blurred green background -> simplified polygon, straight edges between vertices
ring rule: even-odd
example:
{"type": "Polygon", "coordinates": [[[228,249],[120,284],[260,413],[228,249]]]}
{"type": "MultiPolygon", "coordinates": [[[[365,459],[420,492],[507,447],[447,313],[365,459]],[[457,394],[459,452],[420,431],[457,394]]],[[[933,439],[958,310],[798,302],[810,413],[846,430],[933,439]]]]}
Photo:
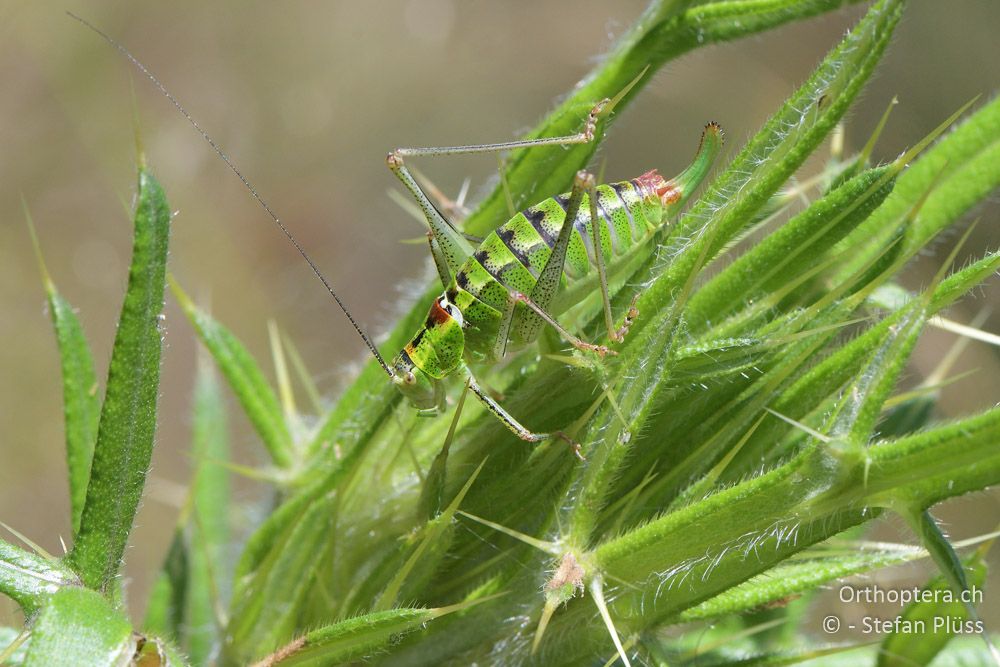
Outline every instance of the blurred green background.
{"type": "MultiPolygon", "coordinates": [[[[382,160],[391,147],[505,140],[532,126],[644,9],[645,0],[560,3],[411,0],[332,2],[14,2],[0,3],[0,505],[2,519],[57,554],[70,535],[63,454],[59,367],[39,276],[21,211],[21,196],[31,209],[54,281],[79,311],[103,376],[125,283],[130,243],[129,206],[134,188],[133,84],[145,151],[176,212],[170,267],[181,283],[262,358],[269,358],[266,322],[271,317],[295,340],[322,390],[333,398],[365,352],[316,279],[239,183],[175,110],[112,49],[63,13],[67,8],[96,23],[134,51],[222,145],[302,242],[371,333],[382,332],[430,276],[425,246],[400,243],[421,234],[421,226],[386,196],[395,183],[382,160]]],[[[733,152],[803,78],[863,10],[855,6],[749,40],[718,46],[689,55],[657,74],[642,97],[622,115],[601,151],[608,179],[629,178],[654,166],[671,174],[687,163],[705,121],[721,121],[733,152]]],[[[900,101],[874,155],[891,160],[975,94],[992,95],[1000,83],[1000,4],[993,0],[912,0],[886,60],[846,125],[846,149],[859,149],[894,94],[900,101]]],[[[141,610],[152,574],[163,556],[187,481],[190,392],[196,351],[191,329],[168,297],[159,432],[147,494],[127,556],[128,595],[134,609],[141,610]]],[[[954,372],[977,368],[976,374],[943,390],[942,417],[984,409],[1000,400],[1000,364],[995,349],[974,342],[954,372]]],[[[994,493],[956,501],[939,510],[953,536],[963,538],[993,530],[1000,519],[1000,496],[994,493]]],[[[470,177],[474,195],[496,174],[493,157],[425,159],[418,166],[449,194],[470,177]]],[[[929,329],[914,359],[911,383],[931,370],[956,337],[929,329]]],[[[996,200],[979,211],[983,219],[967,247],[972,255],[1000,245],[996,200]]],[[[950,318],[966,323],[999,298],[997,280],[950,312],[950,318]]],[[[236,460],[250,464],[264,462],[263,451],[239,417],[233,423],[236,460]]],[[[946,253],[925,257],[908,275],[910,287],[924,285],[946,253]]],[[[250,521],[264,488],[249,482],[240,487],[250,521]]],[[[898,523],[878,533],[885,539],[909,539],[898,523]]],[[[13,622],[14,605],[1,601],[0,622],[13,622]]],[[[1000,318],[994,314],[983,328],[1000,331],[1000,318]]]]}

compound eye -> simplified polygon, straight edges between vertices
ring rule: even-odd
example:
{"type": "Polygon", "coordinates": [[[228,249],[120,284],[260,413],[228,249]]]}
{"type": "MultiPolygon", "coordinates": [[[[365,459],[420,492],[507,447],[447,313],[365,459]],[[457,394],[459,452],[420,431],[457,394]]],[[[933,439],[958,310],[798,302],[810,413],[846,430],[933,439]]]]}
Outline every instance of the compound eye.
{"type": "Polygon", "coordinates": [[[404,378],[404,382],[409,385],[415,384],[416,380],[415,375],[411,372],[407,372],[404,378]]]}

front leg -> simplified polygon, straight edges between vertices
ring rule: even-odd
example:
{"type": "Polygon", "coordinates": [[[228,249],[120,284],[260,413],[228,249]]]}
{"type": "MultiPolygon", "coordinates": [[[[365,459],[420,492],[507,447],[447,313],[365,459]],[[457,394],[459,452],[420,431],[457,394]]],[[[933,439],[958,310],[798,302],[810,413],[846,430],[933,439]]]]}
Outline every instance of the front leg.
{"type": "Polygon", "coordinates": [[[440,280],[442,284],[442,289],[447,290],[452,282],[452,275],[446,258],[439,246],[433,233],[428,230],[427,237],[433,261],[440,280]]]}

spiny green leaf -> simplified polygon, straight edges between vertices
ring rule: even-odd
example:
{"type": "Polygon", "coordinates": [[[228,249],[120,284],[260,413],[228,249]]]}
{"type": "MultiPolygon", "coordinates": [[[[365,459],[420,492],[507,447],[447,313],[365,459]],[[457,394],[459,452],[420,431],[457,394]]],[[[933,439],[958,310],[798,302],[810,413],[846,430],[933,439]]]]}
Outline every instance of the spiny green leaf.
{"type": "Polygon", "coordinates": [[[70,305],[53,287],[47,295],[51,315],[59,344],[63,378],[64,415],[73,531],[78,531],[86,498],[86,492],[97,434],[100,411],[100,397],[92,360],[83,332],[70,305]]]}
{"type": "MultiPolygon", "coordinates": [[[[879,346],[892,345],[891,341],[908,331],[901,340],[909,340],[919,328],[920,317],[911,327],[903,326],[900,319],[904,314],[901,310],[880,323],[827,359],[818,367],[804,376],[802,385],[796,384],[789,389],[788,400],[777,403],[779,414],[786,408],[798,414],[808,413],[817,403],[821,403],[847,381],[851,373],[869,373],[873,379],[881,377],[879,395],[871,397],[871,413],[876,415],[886,392],[891,388],[893,375],[863,370],[870,356],[876,354],[879,346]],[[813,398],[802,391],[812,382],[821,382],[813,398]]],[[[933,308],[946,306],[943,294],[953,299],[976,283],[975,281],[994,271],[994,258],[988,257],[945,280],[922,299],[933,308]]],[[[789,427],[775,419],[766,419],[765,426],[753,433],[751,440],[759,443],[760,450],[769,447],[773,450],[774,429],[784,430],[789,427]]],[[[901,359],[898,354],[882,355],[889,365],[898,369],[901,359]]],[[[844,400],[852,401],[856,398],[863,404],[869,394],[862,392],[858,397],[848,391],[844,400]]],[[[732,480],[744,474],[737,468],[728,475],[732,480]]],[[[648,488],[654,490],[669,476],[663,476],[648,488]]],[[[816,481],[824,478],[824,474],[818,470],[816,474],[808,473],[816,481]]],[[[757,459],[747,456],[748,465],[759,466],[757,459]]],[[[858,456],[853,456],[854,464],[862,465],[858,456]]],[[[870,431],[873,422],[869,421],[864,430],[870,431]]],[[[698,436],[687,431],[687,438],[698,436]]],[[[900,351],[905,352],[905,344],[900,351]]]]}
{"type": "MultiPolygon", "coordinates": [[[[634,98],[662,65],[697,47],[752,35],[791,21],[825,12],[848,3],[843,0],[825,0],[793,3],[785,1],[700,3],[687,0],[654,0],[601,64],[573,89],[572,93],[526,136],[530,138],[568,135],[580,131],[582,122],[593,105],[601,99],[614,97],[648,67],[649,71],[619,103],[619,113],[634,98]]],[[[572,182],[573,175],[587,164],[597,147],[596,141],[583,145],[539,148],[514,151],[507,162],[506,175],[516,209],[563,190],[572,182]]],[[[499,184],[466,221],[466,230],[474,234],[485,234],[507,218],[507,204],[499,184]]]]}
{"type": "Polygon", "coordinates": [[[418,520],[428,520],[434,518],[441,512],[445,500],[443,496],[447,472],[448,455],[455,435],[456,428],[460,419],[469,390],[467,384],[459,397],[450,426],[441,449],[435,457],[423,482],[423,486],[418,504],[417,516],[418,520]]]}
{"type": "Polygon", "coordinates": [[[355,448],[322,472],[324,476],[298,492],[275,511],[248,541],[235,573],[232,607],[233,619],[227,632],[227,643],[239,646],[253,636],[255,644],[248,648],[257,653],[270,650],[280,641],[291,637],[291,626],[298,611],[296,607],[307,593],[317,571],[328,564],[326,555],[336,542],[336,530],[342,500],[338,496],[338,488],[350,481],[365,453],[359,448],[355,448]],[[258,623],[270,633],[265,635],[257,627],[258,623]]]}
{"type": "Polygon", "coordinates": [[[190,570],[184,615],[186,630],[183,641],[190,659],[194,664],[207,664],[219,640],[219,626],[216,611],[231,573],[227,567],[230,538],[231,503],[228,472],[223,465],[229,458],[225,407],[216,375],[203,356],[200,361],[196,378],[192,451],[195,462],[194,476],[191,486],[191,509],[187,528],[190,570]]]}
{"type": "Polygon", "coordinates": [[[857,249],[853,257],[838,267],[835,280],[842,279],[878,251],[897,233],[900,223],[912,212],[917,212],[916,218],[902,230],[903,236],[898,251],[906,256],[912,256],[942,230],[956,221],[964,212],[1000,185],[1000,98],[995,98],[940,140],[899,177],[893,193],[872,216],[844,241],[844,245],[857,249]]]}
{"type": "Polygon", "coordinates": [[[59,350],[63,384],[63,399],[67,465],[69,478],[72,526],[74,533],[79,530],[98,427],[101,405],[93,359],[81,325],[71,305],[58,291],[47,270],[31,218],[25,206],[25,212],[42,275],[49,310],[59,350]]]}
{"type": "Polygon", "coordinates": [[[166,638],[185,646],[189,657],[196,664],[206,664],[219,643],[219,623],[216,615],[221,587],[229,576],[226,566],[229,537],[229,479],[223,466],[228,457],[225,411],[217,379],[205,356],[200,356],[194,396],[194,416],[192,454],[195,460],[194,477],[186,505],[179,520],[169,552],[152,592],[143,629],[155,636],[166,638]]]}
{"type": "MultiPolygon", "coordinates": [[[[756,357],[753,368],[726,379],[714,388],[711,401],[690,403],[682,400],[675,408],[670,400],[665,403],[675,414],[665,413],[648,427],[669,442],[681,439],[672,447],[663,451],[654,446],[637,448],[636,458],[640,460],[632,476],[639,470],[657,472],[657,479],[645,489],[637,504],[654,507],[675,506],[689,493],[681,490],[688,481],[707,472],[717,462],[733,456],[726,469],[716,473],[723,485],[730,480],[744,478],[743,461],[750,460],[755,471],[760,469],[760,452],[747,448],[752,444],[762,442],[759,422],[778,395],[806,370],[819,351],[835,336],[842,323],[835,320],[852,309],[832,307],[814,319],[800,318],[802,322],[818,324],[817,330],[783,347],[779,346],[768,355],[756,357]]],[[[766,451],[775,444],[764,440],[760,447],[766,451]]],[[[645,517],[630,517],[630,524],[645,517]]],[[[766,417],[762,423],[768,424],[773,421],[766,417]]]]}
{"type": "MultiPolygon", "coordinates": [[[[808,457],[801,458],[751,480],[722,491],[603,543],[596,549],[594,556],[600,568],[610,577],[621,577],[622,581],[636,582],[646,577],[672,578],[676,576],[690,576],[692,571],[716,570],[722,562],[713,562],[712,552],[731,553],[733,558],[755,541],[769,544],[769,560],[785,547],[784,543],[793,526],[811,518],[800,514],[794,521],[797,504],[809,502],[805,495],[815,490],[796,489],[796,478],[808,457]],[[745,532],[749,526],[757,526],[758,533],[750,535],[745,532]],[[676,568],[669,575],[659,571],[664,567],[676,568]],[[683,534],[684,540],[675,539],[683,534]]],[[[751,570],[760,566],[758,560],[744,566],[751,570]]]]}
{"type": "MultiPolygon", "coordinates": [[[[903,1],[882,1],[874,4],[865,17],[824,60],[808,79],[767,122],[677,225],[675,238],[697,237],[690,245],[683,247],[683,254],[673,258],[666,272],[670,279],[663,278],[664,285],[676,285],[695,265],[703,245],[708,247],[708,259],[725,245],[767,201],[812,152],[841,118],[869,78],[886,47],[902,11],[903,1]]],[[[650,303],[660,303],[661,297],[650,303]]]]}
{"type": "Polygon", "coordinates": [[[891,167],[881,167],[862,172],[811,205],[727,267],[694,295],[686,308],[684,317],[692,329],[697,330],[718,322],[732,311],[767,293],[777,290],[788,281],[788,277],[805,273],[835,243],[868,217],[892,190],[891,167]]]}
{"type": "Polygon", "coordinates": [[[599,521],[599,510],[631,448],[626,443],[642,428],[659,395],[663,378],[670,374],[671,364],[664,362],[674,345],[678,313],[675,309],[683,304],[699,269],[723,247],[768,200],[838,122],[873,71],[900,16],[903,3],[897,0],[885,0],[877,3],[765,125],[677,225],[676,238],[693,238],[674,253],[671,261],[639,299],[639,312],[663,313],[638,322],[623,352],[622,374],[630,379],[621,389],[616,400],[629,423],[624,431],[618,424],[619,418],[611,409],[605,409],[590,431],[604,435],[587,454],[588,460],[578,484],[576,499],[563,522],[569,526],[569,542],[586,545],[599,521]]]}
{"type": "MultiPolygon", "coordinates": [[[[774,411],[800,421],[819,408],[855,374],[861,372],[864,363],[875,351],[888,334],[889,330],[900,322],[904,311],[898,310],[871,327],[855,338],[845,343],[815,366],[799,376],[796,381],[770,403],[774,411]]],[[[928,316],[937,313],[1000,268],[1000,253],[989,255],[944,279],[929,297],[928,316]]],[[[758,429],[738,457],[741,463],[733,467],[731,474],[735,478],[760,465],[761,456],[780,438],[779,434],[788,432],[788,426],[776,419],[767,419],[758,429]]],[[[771,451],[771,458],[788,453],[771,451]]]]}
{"type": "Polygon", "coordinates": [[[922,546],[927,550],[942,576],[949,584],[956,597],[967,596],[964,602],[964,606],[968,613],[974,620],[978,621],[978,614],[972,602],[972,594],[964,567],[954,547],[942,531],[938,523],[928,510],[921,510],[913,506],[907,507],[900,505],[898,510],[909,523],[917,535],[922,546]]]}
{"type": "Polygon", "coordinates": [[[405,550],[406,560],[402,562],[396,574],[379,597],[374,606],[376,611],[383,611],[396,604],[404,587],[411,590],[420,588],[414,583],[430,577],[446,554],[451,543],[451,534],[454,528],[452,524],[455,513],[482,469],[481,464],[467,481],[461,490],[440,515],[430,520],[424,525],[415,548],[405,550]]]}
{"type": "Polygon", "coordinates": [[[68,587],[60,590],[51,597],[34,628],[24,667],[103,667],[129,664],[137,650],[137,640],[128,621],[117,611],[113,609],[105,598],[95,591],[77,587],[68,587]]]}
{"type": "MultiPolygon", "coordinates": [[[[831,486],[819,496],[811,485],[807,492],[796,479],[813,477],[812,455],[807,452],[786,465],[665,516],[599,546],[594,553],[595,562],[609,576],[643,587],[641,572],[660,583],[660,590],[674,579],[699,575],[703,584],[733,576],[737,571],[752,572],[766,561],[777,562],[791,545],[795,551],[816,539],[814,531],[821,520],[841,527],[861,520],[867,506],[892,506],[893,502],[930,503],[1000,482],[1000,456],[993,445],[1000,431],[1000,409],[911,437],[870,447],[872,465],[868,471],[856,470],[854,483],[831,486]],[[758,556],[748,562],[742,554],[751,548],[758,556]],[[751,524],[759,526],[759,533],[746,533],[751,524]],[[932,498],[920,498],[920,492],[934,492],[932,498]]],[[[619,616],[643,623],[692,595],[684,587],[676,589],[661,603],[658,597],[644,602],[641,614],[630,604],[616,610],[619,616]]],[[[618,604],[636,596],[622,588],[618,604]]]]}
{"type": "Polygon", "coordinates": [[[280,548],[280,544],[287,539],[287,534],[309,506],[319,500],[321,494],[311,489],[298,493],[284,502],[260,525],[247,542],[235,570],[234,579],[238,582],[251,575],[261,566],[268,555],[273,549],[280,548]]]}
{"type": "Polygon", "coordinates": [[[172,540],[164,562],[152,588],[142,628],[151,634],[176,640],[181,637],[184,624],[184,613],[190,573],[190,566],[182,532],[177,529],[172,540]]]}
{"type": "Polygon", "coordinates": [[[225,650],[232,660],[241,661],[268,652],[294,636],[301,602],[306,593],[313,587],[317,569],[324,564],[330,538],[335,528],[336,512],[336,499],[325,495],[320,502],[312,502],[286,531],[281,541],[273,544],[265,559],[261,562],[250,580],[238,581],[232,604],[232,621],[227,630],[225,650]]]}
{"type": "Polygon", "coordinates": [[[858,445],[864,445],[873,432],[883,406],[906,363],[926,320],[926,312],[916,303],[902,313],[899,322],[888,328],[883,339],[866,362],[865,367],[851,384],[851,389],[835,410],[836,420],[832,423],[830,434],[834,437],[843,437],[858,445]]]}
{"type": "Polygon", "coordinates": [[[913,300],[898,312],[901,317],[898,323],[889,329],[885,339],[870,359],[867,369],[859,375],[851,390],[834,410],[835,417],[830,418],[832,425],[830,432],[835,438],[846,438],[850,444],[860,447],[870,436],[882,411],[885,402],[893,388],[914,346],[928,316],[927,308],[933,300],[934,293],[944,274],[951,266],[970,230],[960,243],[956,245],[935,277],[930,288],[917,300],[913,300]]]}
{"type": "MultiPolygon", "coordinates": [[[[878,667],[905,667],[929,664],[957,632],[963,634],[982,633],[981,625],[970,619],[966,607],[954,594],[945,578],[938,575],[923,588],[921,599],[908,605],[901,617],[915,628],[922,624],[924,628],[917,632],[898,631],[887,635],[882,643],[877,663],[878,667]]],[[[987,565],[978,552],[963,563],[968,582],[980,592],[986,580],[987,565]]]]}
{"type": "Polygon", "coordinates": [[[237,338],[228,330],[206,313],[198,309],[172,277],[171,288],[175,296],[201,340],[218,364],[233,391],[268,451],[275,465],[281,468],[289,468],[293,462],[293,446],[279,401],[258,365],[237,338]]]}
{"type": "Polygon", "coordinates": [[[159,318],[162,309],[170,213],[163,191],[148,170],[142,167],[139,172],[133,255],[128,284],[114,345],[84,510],[69,561],[89,588],[105,590],[117,575],[148,472],[155,430],[161,346],[159,318]]]}
{"type": "Polygon", "coordinates": [[[955,272],[943,280],[932,296],[929,307],[932,312],[938,312],[1000,270],[1000,249],[988,253],[982,258],[955,272]]]}
{"type": "Polygon", "coordinates": [[[890,551],[865,550],[843,555],[824,556],[819,550],[816,557],[786,562],[765,573],[679,614],[677,621],[686,622],[713,619],[740,613],[771,604],[808,592],[836,580],[920,558],[922,554],[914,549],[890,551]]]}
{"type": "Polygon", "coordinates": [[[339,664],[361,660],[367,656],[382,652],[396,643],[401,635],[417,630],[434,619],[457,610],[457,606],[453,608],[431,609],[401,608],[371,613],[314,630],[287,645],[270,656],[266,664],[278,667],[291,667],[295,665],[322,665],[339,664]]]}
{"type": "Polygon", "coordinates": [[[957,496],[995,484],[1000,476],[1000,454],[995,446],[1000,433],[1000,408],[995,408],[984,413],[937,426],[932,429],[907,437],[880,444],[870,449],[871,465],[866,491],[870,503],[888,507],[900,504],[915,507],[929,507],[943,499],[957,496]]]}
{"type": "Polygon", "coordinates": [[[21,549],[0,539],[0,592],[11,597],[20,605],[26,616],[31,617],[45,602],[47,598],[65,586],[79,585],[79,580],[74,573],[60,563],[21,549]]]}

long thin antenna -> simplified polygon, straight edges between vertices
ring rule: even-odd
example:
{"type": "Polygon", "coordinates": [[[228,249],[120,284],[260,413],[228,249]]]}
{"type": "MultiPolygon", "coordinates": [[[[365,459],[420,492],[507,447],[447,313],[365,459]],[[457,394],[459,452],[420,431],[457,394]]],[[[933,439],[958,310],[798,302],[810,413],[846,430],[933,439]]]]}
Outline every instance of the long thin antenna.
{"type": "Polygon", "coordinates": [[[386,373],[392,378],[395,374],[385,361],[369,336],[365,333],[314,262],[276,214],[262,198],[254,187],[213,139],[195,120],[149,69],[121,44],[104,32],[83,18],[67,10],[68,15],[98,35],[123,55],[156,86],[159,90],[187,120],[242,182],[249,191],[254,199],[258,202],[305,260],[333,298],[386,373]]]}

